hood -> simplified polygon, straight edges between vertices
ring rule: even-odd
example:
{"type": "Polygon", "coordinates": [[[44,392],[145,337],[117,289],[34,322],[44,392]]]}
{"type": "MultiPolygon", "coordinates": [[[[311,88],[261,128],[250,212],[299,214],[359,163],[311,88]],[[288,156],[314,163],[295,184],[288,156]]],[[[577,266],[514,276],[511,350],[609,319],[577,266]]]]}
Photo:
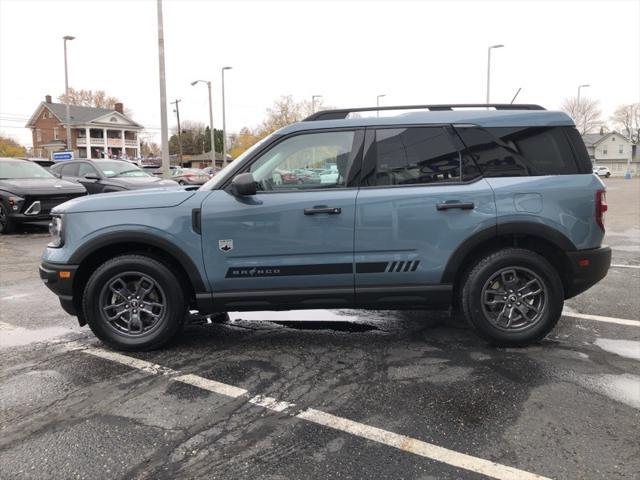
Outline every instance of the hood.
{"type": "Polygon", "coordinates": [[[93,212],[106,211],[157,208],[165,208],[177,206],[195,194],[196,192],[192,190],[191,191],[180,188],[156,188],[133,191],[128,191],[100,194],[76,198],[59,205],[51,211],[56,214],[67,213],[93,212]]]}
{"type": "Polygon", "coordinates": [[[18,196],[52,194],[52,195],[61,194],[84,193],[86,192],[85,188],[80,184],[55,177],[49,178],[6,179],[0,181],[0,190],[5,190],[18,196]]]}
{"type": "Polygon", "coordinates": [[[170,181],[156,177],[110,177],[104,180],[109,184],[121,186],[128,189],[149,188],[153,188],[163,186],[176,186],[177,182],[170,181]]]}

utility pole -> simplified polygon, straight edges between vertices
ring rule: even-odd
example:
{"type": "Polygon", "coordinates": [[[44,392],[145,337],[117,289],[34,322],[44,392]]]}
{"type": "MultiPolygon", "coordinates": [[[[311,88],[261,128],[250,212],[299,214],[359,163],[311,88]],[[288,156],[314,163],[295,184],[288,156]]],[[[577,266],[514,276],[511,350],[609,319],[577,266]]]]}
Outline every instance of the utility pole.
{"type": "Polygon", "coordinates": [[[165,70],[164,47],[163,19],[162,8],[162,0],[157,0],[157,13],[158,43],[159,65],[160,99],[161,121],[161,140],[162,170],[164,178],[169,178],[171,174],[168,140],[168,125],[167,114],[166,91],[165,70]]]}
{"type": "Polygon", "coordinates": [[[180,165],[182,168],[183,164],[183,151],[181,137],[181,131],[179,111],[179,102],[181,102],[181,100],[177,99],[173,102],[170,103],[176,106],[174,112],[176,113],[177,119],[178,136],[179,148],[179,157],[180,165]]]}
{"type": "MultiPolygon", "coordinates": [[[[67,58],[67,41],[75,40],[74,36],[67,35],[63,37],[64,49],[64,57],[65,79],[65,95],[66,125],[66,147],[68,151],[72,151],[72,142],[71,135],[70,118],[69,95],[68,75],[67,58]]],[[[90,148],[89,141],[91,140],[87,138],[87,148],[90,148]]]]}
{"type": "Polygon", "coordinates": [[[233,67],[227,66],[222,68],[221,72],[222,80],[222,136],[223,142],[222,155],[223,167],[227,165],[227,147],[226,124],[225,97],[225,70],[229,70],[233,67]]]}

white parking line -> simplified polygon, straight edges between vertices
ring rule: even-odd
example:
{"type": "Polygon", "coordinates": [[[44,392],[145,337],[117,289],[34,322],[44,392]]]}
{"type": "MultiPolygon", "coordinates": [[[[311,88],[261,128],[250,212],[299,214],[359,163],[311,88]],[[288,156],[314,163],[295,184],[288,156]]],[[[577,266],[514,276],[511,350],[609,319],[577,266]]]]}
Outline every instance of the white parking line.
{"type": "Polygon", "coordinates": [[[183,383],[226,396],[233,398],[239,397],[248,393],[248,391],[244,389],[212,380],[192,374],[186,374],[174,378],[173,380],[183,383]]]}
{"type": "Polygon", "coordinates": [[[498,479],[522,480],[543,479],[547,478],[535,474],[458,452],[429,443],[343,418],[310,408],[298,414],[296,417],[334,429],[342,431],[427,458],[498,479]]]}
{"type": "Polygon", "coordinates": [[[30,295],[31,294],[14,294],[16,295],[11,295],[3,297],[0,298],[0,301],[13,300],[20,298],[26,297],[30,295]]]}
{"type": "MultiPolygon", "coordinates": [[[[502,480],[549,480],[544,477],[525,471],[452,450],[405,436],[310,408],[293,415],[299,419],[344,432],[452,466],[502,480]]],[[[176,370],[122,354],[95,347],[82,348],[78,343],[73,342],[64,350],[77,351],[125,365],[155,375],[175,375],[171,379],[232,398],[247,396],[249,392],[242,388],[191,374],[181,374],[176,370]]],[[[249,403],[282,413],[296,404],[278,400],[272,397],[258,395],[247,399],[249,403]]]]}
{"type": "Polygon", "coordinates": [[[564,309],[562,313],[563,316],[596,321],[621,325],[640,327],[640,321],[636,320],[626,319],[588,314],[584,314],[570,311],[571,310],[564,309]]]}
{"type": "Polygon", "coordinates": [[[610,267],[617,268],[625,268],[640,269],[640,266],[636,265],[632,265],[616,264],[611,264],[610,267]]]}

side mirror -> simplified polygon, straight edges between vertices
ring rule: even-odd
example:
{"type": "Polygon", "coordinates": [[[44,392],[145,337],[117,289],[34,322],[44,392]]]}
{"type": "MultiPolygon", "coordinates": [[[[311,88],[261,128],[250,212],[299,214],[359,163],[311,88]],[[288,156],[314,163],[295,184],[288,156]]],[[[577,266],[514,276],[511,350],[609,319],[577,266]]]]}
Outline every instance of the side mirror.
{"type": "Polygon", "coordinates": [[[231,190],[233,195],[238,196],[248,196],[255,195],[257,192],[256,183],[252,174],[250,173],[243,173],[238,175],[232,180],[231,185],[231,190]]]}
{"type": "Polygon", "coordinates": [[[84,178],[88,180],[96,180],[96,181],[100,180],[100,178],[97,174],[93,173],[88,173],[84,175],[84,178]]]}

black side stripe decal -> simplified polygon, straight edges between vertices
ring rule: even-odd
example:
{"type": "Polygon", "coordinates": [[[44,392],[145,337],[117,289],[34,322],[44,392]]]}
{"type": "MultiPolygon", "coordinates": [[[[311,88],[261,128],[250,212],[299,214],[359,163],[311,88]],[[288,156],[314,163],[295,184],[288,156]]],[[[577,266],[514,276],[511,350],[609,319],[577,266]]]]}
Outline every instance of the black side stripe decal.
{"type": "MultiPolygon", "coordinates": [[[[276,266],[264,266],[232,267],[227,270],[226,274],[226,278],[251,278],[285,276],[326,275],[349,274],[353,274],[353,268],[351,263],[336,263],[334,264],[319,264],[276,266]]],[[[356,264],[356,273],[362,274],[373,273],[403,273],[416,271],[421,261],[395,261],[393,262],[361,262],[356,264]]]]}

